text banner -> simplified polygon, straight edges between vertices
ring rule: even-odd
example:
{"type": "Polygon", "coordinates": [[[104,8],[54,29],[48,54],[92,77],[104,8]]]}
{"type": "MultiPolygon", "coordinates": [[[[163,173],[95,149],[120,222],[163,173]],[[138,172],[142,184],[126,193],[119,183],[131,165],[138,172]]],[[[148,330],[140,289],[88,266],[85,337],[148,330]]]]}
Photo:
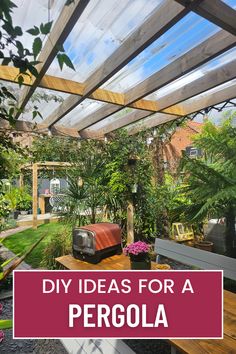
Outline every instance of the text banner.
{"type": "Polygon", "coordinates": [[[14,271],[14,338],[64,338],[69,337],[94,338],[222,338],[222,271],[217,271],[14,271]]]}

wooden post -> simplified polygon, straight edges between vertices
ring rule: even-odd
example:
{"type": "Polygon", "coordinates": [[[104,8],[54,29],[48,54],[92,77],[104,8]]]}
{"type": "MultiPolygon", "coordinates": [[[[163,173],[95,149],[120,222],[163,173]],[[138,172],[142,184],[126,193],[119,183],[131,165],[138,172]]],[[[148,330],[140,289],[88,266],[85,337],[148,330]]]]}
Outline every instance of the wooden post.
{"type": "Polygon", "coordinates": [[[34,163],[33,166],[33,228],[36,229],[37,229],[37,218],[38,200],[38,167],[36,163],[34,163]]]}
{"type": "Polygon", "coordinates": [[[134,207],[132,202],[130,201],[128,202],[127,213],[127,244],[134,242],[134,207]]]}
{"type": "Polygon", "coordinates": [[[19,178],[19,187],[22,188],[23,188],[24,185],[23,174],[21,171],[19,178]]]}

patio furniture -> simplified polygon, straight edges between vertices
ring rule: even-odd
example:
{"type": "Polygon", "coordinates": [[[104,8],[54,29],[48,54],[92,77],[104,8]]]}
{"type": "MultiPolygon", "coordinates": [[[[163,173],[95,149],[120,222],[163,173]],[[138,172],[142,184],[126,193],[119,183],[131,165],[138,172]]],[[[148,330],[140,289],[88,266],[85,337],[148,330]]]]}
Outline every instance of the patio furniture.
{"type": "Polygon", "coordinates": [[[66,209],[66,200],[67,196],[64,194],[55,194],[57,195],[52,195],[49,200],[49,202],[52,208],[52,212],[55,213],[60,212],[64,212],[66,209]]]}
{"type": "Polygon", "coordinates": [[[40,194],[39,197],[39,206],[41,213],[41,214],[45,214],[46,212],[46,206],[49,202],[49,200],[51,196],[51,194],[40,194]]]}
{"type": "MultiPolygon", "coordinates": [[[[73,270],[111,270],[109,269],[118,270],[130,270],[130,262],[129,257],[126,256],[122,254],[120,255],[115,255],[111,257],[103,259],[102,261],[96,264],[93,264],[82,261],[76,259],[71,255],[67,255],[56,258],[56,261],[66,269],[73,270]]],[[[158,264],[154,262],[152,262],[152,270],[163,269],[163,265],[158,264]]],[[[165,268],[168,268],[168,264],[167,267],[165,268]]]]}

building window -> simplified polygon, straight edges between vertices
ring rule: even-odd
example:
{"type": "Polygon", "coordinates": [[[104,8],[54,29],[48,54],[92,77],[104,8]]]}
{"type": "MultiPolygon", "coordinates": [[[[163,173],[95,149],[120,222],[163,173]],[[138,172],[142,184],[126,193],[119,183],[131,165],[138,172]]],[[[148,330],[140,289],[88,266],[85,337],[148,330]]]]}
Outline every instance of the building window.
{"type": "Polygon", "coordinates": [[[198,149],[194,148],[191,148],[189,154],[190,157],[194,157],[198,156],[198,149]]]}

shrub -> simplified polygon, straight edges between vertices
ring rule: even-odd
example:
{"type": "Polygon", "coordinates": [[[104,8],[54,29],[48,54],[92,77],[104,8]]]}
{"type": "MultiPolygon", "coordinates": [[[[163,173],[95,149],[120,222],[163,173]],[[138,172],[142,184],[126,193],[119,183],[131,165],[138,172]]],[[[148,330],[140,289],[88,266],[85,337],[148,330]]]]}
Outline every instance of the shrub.
{"type": "Polygon", "coordinates": [[[40,264],[41,267],[54,270],[55,269],[59,269],[63,268],[55,261],[55,258],[71,253],[72,243],[71,228],[65,226],[65,229],[57,233],[52,235],[51,238],[50,242],[46,247],[44,251],[42,260],[40,264]]]}

